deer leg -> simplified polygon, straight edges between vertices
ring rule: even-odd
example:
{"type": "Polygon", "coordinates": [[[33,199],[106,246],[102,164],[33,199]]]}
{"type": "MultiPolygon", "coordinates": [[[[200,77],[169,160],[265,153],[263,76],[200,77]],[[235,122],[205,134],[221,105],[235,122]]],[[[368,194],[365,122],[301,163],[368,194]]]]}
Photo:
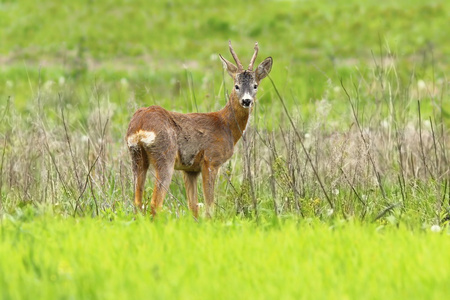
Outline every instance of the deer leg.
{"type": "Polygon", "coordinates": [[[186,193],[188,202],[188,206],[192,213],[195,218],[198,218],[198,210],[197,189],[197,178],[199,174],[198,172],[185,172],[187,171],[183,172],[183,176],[186,189],[186,193]]]}
{"type": "Polygon", "coordinates": [[[214,167],[207,163],[205,163],[202,168],[202,173],[203,191],[205,200],[206,208],[206,215],[209,219],[212,216],[214,200],[214,189],[216,177],[217,177],[218,169],[217,167],[214,167]]]}
{"type": "Polygon", "coordinates": [[[152,215],[155,216],[158,211],[162,208],[163,202],[169,188],[174,170],[174,164],[175,158],[168,160],[167,159],[161,160],[156,160],[154,164],[155,170],[155,184],[152,197],[151,203],[151,207],[152,215]]]}
{"type": "Polygon", "coordinates": [[[146,174],[147,170],[139,170],[135,176],[135,195],[134,199],[135,207],[140,210],[144,209],[143,208],[142,197],[143,199],[143,192],[146,178],[146,174]]]}
{"type": "Polygon", "coordinates": [[[146,177],[147,171],[149,167],[149,164],[147,155],[141,147],[133,147],[129,148],[132,161],[132,168],[134,180],[134,188],[135,192],[134,197],[135,208],[139,210],[143,210],[142,200],[146,177]]]}

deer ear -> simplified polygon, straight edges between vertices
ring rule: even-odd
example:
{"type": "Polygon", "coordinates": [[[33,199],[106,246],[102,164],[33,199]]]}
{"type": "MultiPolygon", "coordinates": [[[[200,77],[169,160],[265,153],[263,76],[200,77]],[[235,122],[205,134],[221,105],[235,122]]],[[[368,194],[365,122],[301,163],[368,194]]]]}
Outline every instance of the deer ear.
{"type": "Polygon", "coordinates": [[[238,69],[235,65],[224,58],[219,54],[219,56],[223,64],[224,69],[226,69],[229,75],[233,78],[234,78],[238,70],[238,69]]]}
{"type": "Polygon", "coordinates": [[[273,61],[271,57],[267,57],[264,61],[259,64],[256,70],[255,75],[256,73],[256,78],[258,82],[264,78],[270,73],[272,66],[273,61]]]}

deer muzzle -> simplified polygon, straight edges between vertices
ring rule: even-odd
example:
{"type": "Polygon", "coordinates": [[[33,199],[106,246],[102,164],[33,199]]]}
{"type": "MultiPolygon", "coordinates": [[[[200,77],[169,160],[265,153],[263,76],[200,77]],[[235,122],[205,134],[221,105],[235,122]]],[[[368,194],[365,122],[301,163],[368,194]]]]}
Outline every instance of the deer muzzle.
{"type": "Polygon", "coordinates": [[[243,97],[241,99],[240,103],[242,107],[247,108],[251,107],[253,103],[253,97],[247,93],[245,93],[243,97]]]}

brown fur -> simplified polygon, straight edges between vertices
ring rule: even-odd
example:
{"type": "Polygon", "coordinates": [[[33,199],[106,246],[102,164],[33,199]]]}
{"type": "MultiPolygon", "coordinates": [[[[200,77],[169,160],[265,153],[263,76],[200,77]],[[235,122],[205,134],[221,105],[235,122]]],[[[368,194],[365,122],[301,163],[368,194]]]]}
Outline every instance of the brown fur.
{"type": "MultiPolygon", "coordinates": [[[[241,137],[246,127],[256,92],[255,86],[271,71],[272,59],[268,58],[259,65],[256,71],[248,70],[243,71],[221,57],[224,66],[233,78],[235,84],[239,89],[234,88],[225,107],[218,112],[185,114],[168,111],[158,106],[152,106],[138,109],[131,119],[126,136],[131,157],[135,184],[135,205],[142,209],[142,194],[148,168],[151,164],[155,169],[155,185],[151,202],[152,215],[156,213],[161,207],[170,184],[174,169],[183,171],[189,207],[195,217],[198,217],[197,192],[196,179],[202,173],[203,190],[205,199],[207,216],[211,216],[211,208],[214,201],[214,186],[219,167],[232,156],[234,146],[241,137]],[[250,107],[245,105],[250,102],[250,107]]],[[[255,54],[258,49],[255,45],[255,54]]]]}

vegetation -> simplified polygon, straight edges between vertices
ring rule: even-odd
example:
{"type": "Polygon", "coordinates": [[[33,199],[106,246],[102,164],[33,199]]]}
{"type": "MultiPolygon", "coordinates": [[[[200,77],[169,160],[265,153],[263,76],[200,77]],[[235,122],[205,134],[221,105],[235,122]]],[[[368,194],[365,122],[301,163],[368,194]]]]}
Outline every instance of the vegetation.
{"type": "MultiPolygon", "coordinates": [[[[142,298],[152,294],[156,298],[345,298],[441,298],[449,292],[448,252],[450,211],[449,127],[450,123],[449,62],[450,46],[445,29],[450,15],[450,4],[443,0],[425,1],[267,1],[210,3],[205,0],[187,1],[0,1],[0,235],[0,292],[3,299],[36,298],[142,298]],[[188,212],[182,177],[176,173],[159,219],[133,214],[131,164],[123,138],[131,115],[140,106],[158,105],[181,112],[216,110],[224,106],[231,82],[221,68],[218,52],[229,58],[227,44],[229,38],[242,60],[251,58],[253,42],[259,41],[260,53],[257,63],[267,56],[275,58],[271,77],[262,83],[252,120],[232,159],[222,168],[216,191],[217,203],[213,220],[192,220],[188,212]]],[[[153,186],[148,182],[144,197],[149,201],[153,186]]]]}
{"type": "Polygon", "coordinates": [[[320,222],[266,220],[257,225],[252,222],[241,220],[196,223],[190,219],[182,218],[174,222],[171,216],[164,216],[154,223],[145,219],[108,221],[88,218],[63,220],[52,216],[34,219],[30,222],[10,222],[2,226],[0,256],[2,263],[0,277],[2,299],[40,298],[117,299],[130,297],[160,299],[200,299],[219,298],[223,299],[274,298],[293,299],[336,298],[396,299],[400,297],[436,299],[445,298],[449,291],[447,266],[444,262],[450,259],[449,251],[450,239],[441,235],[394,228],[377,228],[373,225],[364,225],[351,222],[337,222],[331,227],[320,222]]]}

